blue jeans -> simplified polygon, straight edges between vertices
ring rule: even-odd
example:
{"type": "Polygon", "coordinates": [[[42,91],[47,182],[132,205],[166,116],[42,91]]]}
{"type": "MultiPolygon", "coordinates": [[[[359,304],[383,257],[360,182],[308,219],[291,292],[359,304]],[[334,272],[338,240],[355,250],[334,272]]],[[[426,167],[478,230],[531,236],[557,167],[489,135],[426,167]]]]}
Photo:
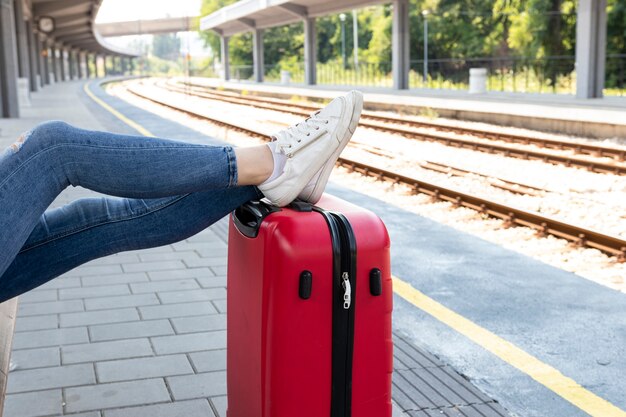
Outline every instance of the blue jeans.
{"type": "Polygon", "coordinates": [[[80,129],[59,121],[51,121],[39,125],[22,136],[0,156],[0,302],[22,294],[90,260],[123,251],[161,246],[182,240],[203,230],[248,200],[261,198],[262,194],[253,186],[237,186],[237,169],[234,148],[193,144],[164,139],[122,135],[80,129]],[[60,208],[46,210],[59,194],[70,185],[79,186],[116,197],[81,199],[60,208]]]}

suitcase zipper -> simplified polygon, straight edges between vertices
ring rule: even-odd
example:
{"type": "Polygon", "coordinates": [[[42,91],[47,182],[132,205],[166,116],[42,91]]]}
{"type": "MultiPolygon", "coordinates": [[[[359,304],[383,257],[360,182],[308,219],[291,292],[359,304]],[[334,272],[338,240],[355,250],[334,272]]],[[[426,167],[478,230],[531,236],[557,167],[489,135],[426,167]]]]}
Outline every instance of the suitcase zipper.
{"type": "Polygon", "coordinates": [[[347,218],[339,213],[329,212],[317,207],[312,209],[323,215],[329,227],[333,249],[333,299],[332,360],[331,403],[331,417],[351,417],[352,381],[352,369],[354,334],[355,289],[356,263],[356,242],[353,231],[347,218]]]}

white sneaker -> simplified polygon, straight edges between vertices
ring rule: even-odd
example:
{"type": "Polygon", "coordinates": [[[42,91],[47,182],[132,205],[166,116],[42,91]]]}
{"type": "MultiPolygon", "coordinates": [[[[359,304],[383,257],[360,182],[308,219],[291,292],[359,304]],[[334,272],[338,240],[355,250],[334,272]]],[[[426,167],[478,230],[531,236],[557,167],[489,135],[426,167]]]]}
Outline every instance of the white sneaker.
{"type": "Polygon", "coordinates": [[[282,174],[273,180],[258,186],[268,200],[281,207],[289,204],[298,196],[303,199],[314,204],[320,199],[337,158],[349,141],[358,123],[363,103],[363,98],[360,92],[353,90],[346,95],[336,98],[327,106],[311,115],[307,119],[279,132],[273,136],[276,142],[276,152],[283,152],[287,158],[282,174]]]}

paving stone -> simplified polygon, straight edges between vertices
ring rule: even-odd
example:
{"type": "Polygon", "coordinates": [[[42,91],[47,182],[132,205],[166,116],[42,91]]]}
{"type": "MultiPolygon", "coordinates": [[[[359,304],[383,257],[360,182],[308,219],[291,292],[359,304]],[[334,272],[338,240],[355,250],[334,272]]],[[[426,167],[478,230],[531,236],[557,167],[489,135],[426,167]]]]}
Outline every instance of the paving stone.
{"type": "Polygon", "coordinates": [[[85,277],[80,278],[83,286],[85,287],[94,286],[100,286],[106,283],[106,285],[123,284],[135,283],[140,282],[145,282],[149,281],[148,276],[145,272],[139,272],[135,273],[126,273],[110,275],[107,275],[105,280],[101,276],[85,277]]]}
{"type": "Polygon", "coordinates": [[[24,304],[20,304],[18,308],[18,315],[24,317],[37,315],[41,315],[61,313],[85,311],[81,300],[70,300],[68,301],[56,301],[24,304]]]}
{"type": "Polygon", "coordinates": [[[211,266],[211,268],[215,274],[215,275],[219,276],[220,275],[227,275],[227,267],[225,266],[211,266]]]}
{"type": "Polygon", "coordinates": [[[218,349],[220,350],[215,350],[191,353],[189,356],[196,371],[201,372],[224,371],[227,369],[226,362],[226,349],[218,349]]]}
{"type": "Polygon", "coordinates": [[[225,330],[227,325],[226,320],[226,315],[222,314],[214,314],[210,315],[176,318],[170,319],[177,334],[187,333],[213,331],[218,330],[225,330]]]}
{"type": "Polygon", "coordinates": [[[141,262],[150,262],[170,260],[177,260],[196,259],[200,258],[198,254],[194,251],[181,251],[177,252],[173,251],[169,253],[149,253],[143,254],[139,256],[141,262]]]}
{"type": "Polygon", "coordinates": [[[66,288],[81,287],[81,282],[78,277],[68,277],[66,278],[58,277],[37,288],[40,289],[55,289],[66,288]]]}
{"type": "Polygon", "coordinates": [[[59,289],[59,297],[61,300],[68,299],[74,299],[93,298],[107,296],[116,296],[130,294],[130,290],[128,286],[128,285],[120,284],[116,285],[94,286],[89,287],[66,289],[59,289]]]}
{"type": "Polygon", "coordinates": [[[172,392],[175,401],[187,399],[202,398],[213,396],[226,395],[226,372],[221,371],[185,376],[179,376],[166,378],[172,392]]]}
{"type": "Polygon", "coordinates": [[[147,338],[133,339],[82,344],[61,347],[62,363],[67,364],[74,363],[91,362],[114,359],[140,357],[153,355],[152,349],[147,338]]]}
{"type": "Polygon", "coordinates": [[[140,319],[137,310],[134,308],[124,308],[126,309],[105,310],[101,310],[78,313],[69,313],[60,315],[60,327],[70,327],[90,325],[109,323],[135,321],[140,319]]]}
{"type": "Polygon", "coordinates": [[[213,288],[211,289],[195,290],[175,291],[158,293],[159,299],[164,303],[175,303],[188,302],[212,300],[222,299],[226,299],[226,292],[225,288],[213,288]]]}
{"type": "Polygon", "coordinates": [[[4,407],[4,417],[36,417],[62,414],[62,392],[59,388],[54,390],[40,391],[31,393],[11,394],[7,395],[4,407]]]}
{"type": "Polygon", "coordinates": [[[169,376],[189,374],[193,374],[194,372],[186,356],[181,354],[179,355],[172,355],[111,361],[96,363],[96,368],[99,382],[111,382],[169,376]]]}
{"type": "Polygon", "coordinates": [[[90,261],[87,265],[91,266],[92,265],[106,265],[113,264],[132,263],[140,261],[139,254],[135,253],[123,252],[125,253],[120,253],[100,258],[90,261]]]}
{"type": "Polygon", "coordinates": [[[182,303],[161,305],[155,306],[139,307],[139,310],[143,319],[174,318],[173,317],[191,316],[211,314],[217,313],[217,311],[210,301],[203,301],[205,302],[182,303]]]}
{"type": "MultiPolygon", "coordinates": [[[[124,272],[120,264],[115,264],[111,265],[97,265],[89,266],[85,265],[77,268],[66,273],[67,277],[75,277],[98,276],[116,274],[124,272]]],[[[102,278],[103,280],[106,278],[102,278]]]]}
{"type": "Polygon", "coordinates": [[[66,387],[92,384],[96,382],[92,364],[82,364],[78,365],[73,365],[43,368],[10,372],[6,393],[15,393],[29,391],[46,390],[46,389],[66,387]]]}
{"type": "Polygon", "coordinates": [[[215,246],[211,247],[203,246],[196,249],[196,252],[202,257],[222,257],[226,258],[228,253],[228,249],[226,244],[221,243],[219,246],[215,246]]]}
{"type": "Polygon", "coordinates": [[[21,350],[14,350],[11,354],[11,361],[17,370],[56,366],[60,366],[60,354],[59,347],[50,347],[48,348],[41,348],[21,350]]]}
{"type": "Polygon", "coordinates": [[[73,414],[64,414],[65,416],[76,417],[101,417],[101,415],[100,411],[94,411],[92,412],[80,413],[76,414],[72,413],[73,414]]]}
{"type": "Polygon", "coordinates": [[[171,403],[152,405],[113,410],[106,410],[103,417],[197,417],[216,417],[208,402],[202,398],[197,400],[183,401],[171,403]]]}
{"type": "Polygon", "coordinates": [[[21,332],[37,330],[48,329],[54,329],[58,328],[59,321],[57,315],[36,316],[28,317],[22,317],[18,315],[16,321],[15,332],[21,332]]]}
{"type": "Polygon", "coordinates": [[[171,261],[151,262],[131,263],[123,264],[124,272],[133,272],[144,271],[142,272],[155,271],[170,270],[184,268],[185,266],[181,261],[173,260],[169,260],[171,261]]]}
{"type": "Polygon", "coordinates": [[[41,290],[33,290],[26,293],[20,296],[19,297],[19,304],[27,303],[49,301],[58,301],[58,293],[56,289],[46,290],[41,290]]]}
{"type": "Polygon", "coordinates": [[[135,307],[160,304],[159,300],[155,294],[148,293],[146,294],[141,294],[123,295],[110,297],[106,297],[87,299],[84,300],[86,311],[94,310],[111,309],[116,308],[135,307]]]}
{"type": "Polygon", "coordinates": [[[175,251],[198,251],[202,249],[209,249],[213,248],[222,249],[225,245],[224,243],[218,240],[207,242],[189,242],[185,241],[176,243],[172,245],[175,251]]]}
{"type": "Polygon", "coordinates": [[[224,287],[225,289],[227,286],[227,276],[208,276],[206,277],[200,277],[196,279],[202,288],[224,287]]]}
{"type": "Polygon", "coordinates": [[[203,257],[193,258],[182,260],[189,268],[208,267],[214,268],[215,267],[222,267],[227,265],[227,258],[222,256],[218,257],[203,257]]]}
{"type": "Polygon", "coordinates": [[[194,278],[204,277],[209,276],[214,276],[214,273],[208,268],[184,269],[175,270],[167,271],[154,271],[148,272],[151,281],[167,281],[194,278]]]}
{"type": "Polygon", "coordinates": [[[78,327],[69,329],[57,329],[33,331],[15,333],[13,341],[13,350],[41,347],[65,345],[88,342],[89,339],[86,327],[78,327]]]}
{"type": "Polygon", "coordinates": [[[89,329],[92,341],[99,341],[124,339],[155,336],[170,335],[174,334],[174,330],[168,320],[149,320],[143,321],[92,326],[89,329]]]}
{"type": "Polygon", "coordinates": [[[227,404],[227,397],[225,396],[219,396],[215,397],[211,397],[210,400],[218,414],[217,417],[228,417],[226,416],[227,404]]]}
{"type": "Polygon", "coordinates": [[[66,407],[66,412],[76,412],[114,408],[163,402],[170,402],[170,397],[164,382],[161,378],[144,380],[87,386],[74,388],[65,389],[66,407]]]}
{"type": "Polygon", "coordinates": [[[212,301],[215,306],[220,313],[226,313],[227,311],[227,300],[223,299],[221,300],[214,300],[212,301]]]}
{"type": "Polygon", "coordinates": [[[136,294],[141,293],[159,292],[172,291],[178,291],[185,290],[196,289],[200,288],[197,282],[193,279],[184,279],[180,280],[166,281],[158,282],[140,283],[130,284],[132,292],[136,294]]]}
{"type": "Polygon", "coordinates": [[[155,337],[151,339],[155,350],[158,355],[178,353],[183,353],[226,348],[226,331],[213,331],[215,332],[196,333],[181,335],[155,337]]]}

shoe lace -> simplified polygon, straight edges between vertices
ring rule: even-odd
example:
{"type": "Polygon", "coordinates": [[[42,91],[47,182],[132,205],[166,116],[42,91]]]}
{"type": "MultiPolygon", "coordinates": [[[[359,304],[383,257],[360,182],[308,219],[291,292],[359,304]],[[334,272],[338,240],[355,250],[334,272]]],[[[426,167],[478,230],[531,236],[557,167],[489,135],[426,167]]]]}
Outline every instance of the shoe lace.
{"type": "Polygon", "coordinates": [[[313,113],[303,121],[295,124],[277,133],[274,137],[277,141],[276,150],[281,151],[286,154],[289,153],[289,149],[293,147],[296,144],[308,139],[313,131],[320,130],[321,127],[329,123],[328,119],[319,116],[319,110],[313,113]]]}

